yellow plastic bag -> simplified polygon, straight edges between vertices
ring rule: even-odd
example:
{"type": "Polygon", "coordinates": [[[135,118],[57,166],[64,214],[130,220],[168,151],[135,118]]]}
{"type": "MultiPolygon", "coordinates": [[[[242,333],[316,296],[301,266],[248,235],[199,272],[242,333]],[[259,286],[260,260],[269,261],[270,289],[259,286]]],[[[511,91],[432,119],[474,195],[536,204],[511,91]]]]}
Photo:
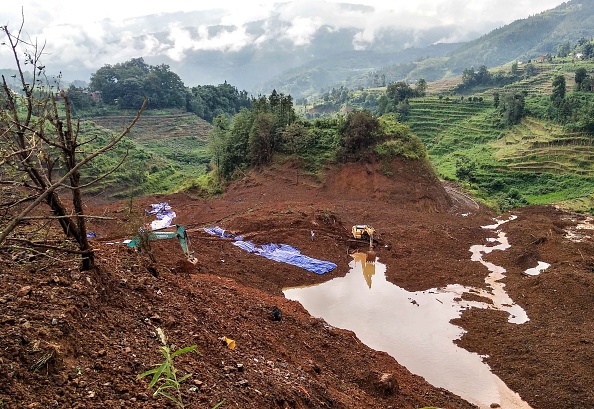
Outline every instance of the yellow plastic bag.
{"type": "Polygon", "coordinates": [[[227,345],[229,349],[234,350],[236,346],[236,344],[235,340],[233,340],[224,336],[220,339],[227,345]]]}

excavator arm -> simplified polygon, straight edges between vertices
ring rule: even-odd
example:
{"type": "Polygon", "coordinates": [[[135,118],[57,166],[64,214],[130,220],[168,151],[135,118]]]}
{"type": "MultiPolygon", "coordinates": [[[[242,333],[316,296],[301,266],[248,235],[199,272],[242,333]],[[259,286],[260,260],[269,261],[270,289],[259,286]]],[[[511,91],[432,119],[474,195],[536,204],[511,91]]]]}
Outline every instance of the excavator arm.
{"type": "MultiPolygon", "coordinates": [[[[197,264],[197,260],[189,249],[189,240],[186,229],[181,225],[175,225],[175,231],[165,231],[157,230],[149,232],[148,237],[149,241],[178,238],[178,239],[183,252],[187,259],[189,261],[193,264],[197,264]]],[[[135,236],[128,244],[128,246],[139,249],[140,247],[141,240],[140,236],[135,236]]]]}

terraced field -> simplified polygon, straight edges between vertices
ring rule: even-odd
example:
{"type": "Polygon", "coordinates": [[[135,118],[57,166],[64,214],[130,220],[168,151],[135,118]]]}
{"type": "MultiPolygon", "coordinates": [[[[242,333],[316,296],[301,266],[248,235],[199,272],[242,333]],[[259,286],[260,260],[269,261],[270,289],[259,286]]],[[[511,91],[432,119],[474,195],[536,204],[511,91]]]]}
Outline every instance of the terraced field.
{"type": "Polygon", "coordinates": [[[486,116],[494,110],[486,102],[480,103],[473,103],[463,100],[450,100],[431,97],[420,99],[411,100],[408,123],[415,134],[421,138],[432,155],[437,155],[461,148],[468,148],[478,143],[484,143],[497,138],[498,134],[485,126],[486,116]]]}
{"type": "Polygon", "coordinates": [[[550,124],[531,118],[524,118],[521,123],[509,129],[502,129],[497,126],[497,111],[490,102],[473,102],[432,97],[410,100],[408,123],[412,130],[426,144],[429,157],[440,176],[446,179],[458,180],[457,167],[472,164],[475,195],[488,201],[499,195],[503,203],[508,203],[507,195],[524,198],[529,203],[546,203],[557,202],[565,198],[577,199],[590,197],[594,191],[594,146],[591,138],[584,134],[568,133],[560,126],[550,124]]]}
{"type": "Polygon", "coordinates": [[[587,176],[594,176],[594,147],[591,139],[588,135],[577,133],[564,133],[562,127],[551,124],[546,125],[536,120],[529,118],[525,118],[522,122],[493,145],[496,149],[496,159],[507,163],[510,169],[538,173],[554,173],[559,174],[568,173],[587,176]]]}
{"type": "MultiPolygon", "coordinates": [[[[207,151],[207,135],[211,127],[209,123],[192,114],[184,113],[156,113],[150,112],[143,115],[126,138],[129,151],[129,158],[115,175],[118,179],[113,183],[113,177],[97,185],[93,192],[105,196],[119,198],[150,193],[175,191],[192,180],[205,174],[210,157],[207,151]],[[111,185],[108,192],[103,190],[106,185],[111,185]]],[[[121,132],[133,119],[132,115],[114,116],[86,118],[108,134],[121,132]]],[[[93,170],[97,176],[114,164],[109,161],[98,163],[93,170]]]]}

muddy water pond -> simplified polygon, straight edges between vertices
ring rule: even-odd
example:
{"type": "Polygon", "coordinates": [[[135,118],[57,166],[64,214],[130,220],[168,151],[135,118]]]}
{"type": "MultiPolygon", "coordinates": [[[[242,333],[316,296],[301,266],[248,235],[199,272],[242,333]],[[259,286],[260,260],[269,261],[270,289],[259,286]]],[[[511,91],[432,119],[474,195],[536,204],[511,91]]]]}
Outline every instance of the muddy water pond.
{"type": "MultiPolygon", "coordinates": [[[[509,247],[504,234],[498,231],[497,237],[488,240],[492,245],[478,245],[470,247],[471,259],[488,267],[489,274],[485,280],[485,288],[469,288],[458,285],[415,292],[410,292],[387,281],[385,275],[386,267],[379,258],[375,263],[366,262],[365,253],[354,253],[349,274],[312,287],[285,289],[284,293],[287,298],[298,301],[314,316],[322,318],[332,326],[352,330],[362,342],[374,349],[386,352],[412,372],[423,377],[432,385],[444,388],[483,408],[489,408],[494,402],[504,409],[531,408],[519,395],[511,390],[493,373],[480,355],[469,352],[455,345],[453,341],[461,337],[465,330],[449,322],[468,308],[480,308],[499,309],[508,312],[510,321],[520,325],[529,319],[523,309],[509,298],[499,280],[504,277],[505,269],[482,260],[482,255],[497,250],[504,250],[509,247]],[[472,292],[487,298],[492,302],[462,301],[461,297],[464,292],[472,292]]],[[[493,226],[483,227],[496,230],[503,221],[493,226]]]]}

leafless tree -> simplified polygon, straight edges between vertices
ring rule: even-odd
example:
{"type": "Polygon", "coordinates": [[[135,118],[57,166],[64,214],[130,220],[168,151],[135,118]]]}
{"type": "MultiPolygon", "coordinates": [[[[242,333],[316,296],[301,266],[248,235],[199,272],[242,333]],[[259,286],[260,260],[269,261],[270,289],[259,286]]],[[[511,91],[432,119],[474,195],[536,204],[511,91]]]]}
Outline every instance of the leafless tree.
{"type": "MultiPolygon", "coordinates": [[[[94,268],[94,252],[87,238],[86,217],[83,207],[83,189],[98,180],[81,182],[81,169],[99,156],[110,152],[130,131],[140,117],[147,104],[146,98],[134,119],[120,134],[112,135],[106,142],[99,144],[97,140],[80,134],[80,121],[73,119],[70,100],[66,92],[60,89],[59,79],[52,84],[46,75],[45,67],[42,63],[45,47],[28,38],[23,30],[24,15],[20,27],[14,32],[7,26],[0,27],[4,37],[2,44],[10,49],[15,65],[15,75],[7,79],[3,74],[0,88],[0,246],[7,248],[19,246],[46,249],[54,248],[82,255],[82,270],[94,268]],[[43,227],[58,222],[67,239],[58,246],[52,246],[38,228],[31,227],[31,219],[43,219],[43,227]],[[78,248],[70,249],[63,243],[72,243],[78,248]]],[[[120,164],[124,161],[126,155],[122,156],[120,164]]]]}

